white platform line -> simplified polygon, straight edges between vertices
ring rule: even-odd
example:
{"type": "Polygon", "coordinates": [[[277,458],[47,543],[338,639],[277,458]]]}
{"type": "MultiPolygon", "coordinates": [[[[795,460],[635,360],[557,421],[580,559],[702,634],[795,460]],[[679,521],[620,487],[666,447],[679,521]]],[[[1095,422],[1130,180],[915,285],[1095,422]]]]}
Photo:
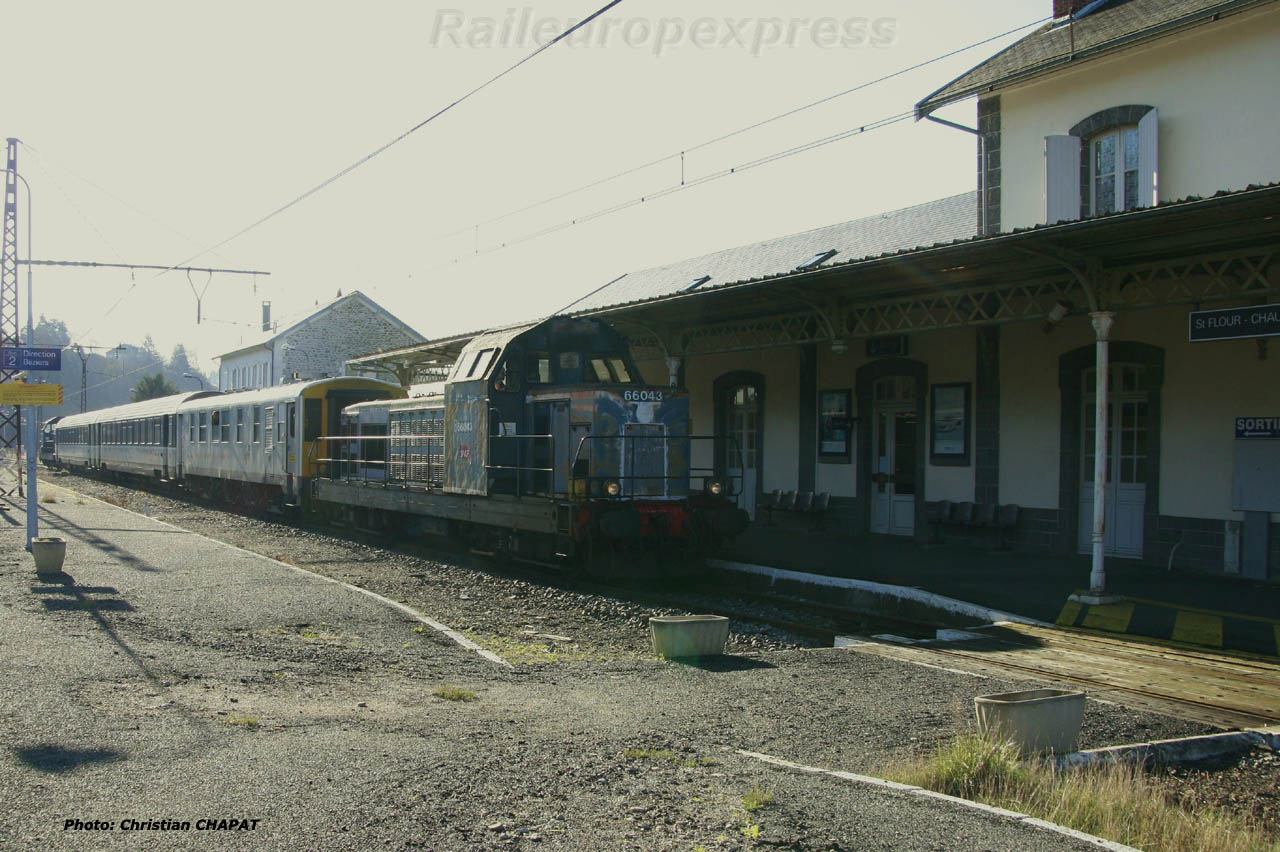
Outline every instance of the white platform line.
{"type": "Polygon", "coordinates": [[[513,670],[514,665],[496,654],[480,646],[468,637],[404,604],[364,588],[317,573],[282,561],[175,525],[111,503],[81,493],[62,485],[57,486],[83,499],[89,499],[146,519],[150,522],[176,530],[208,541],[220,546],[237,551],[311,577],[370,597],[409,616],[415,620],[441,633],[462,647],[472,651],[492,662],[513,670]]]}

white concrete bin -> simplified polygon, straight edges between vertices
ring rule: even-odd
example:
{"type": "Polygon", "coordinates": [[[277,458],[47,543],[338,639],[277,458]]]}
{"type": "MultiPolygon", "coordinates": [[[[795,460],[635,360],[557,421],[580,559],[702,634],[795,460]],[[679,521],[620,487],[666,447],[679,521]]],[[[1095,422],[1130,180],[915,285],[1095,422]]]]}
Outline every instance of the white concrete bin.
{"type": "Polygon", "coordinates": [[[1086,693],[1056,689],[1038,689],[975,697],[975,710],[979,732],[1009,739],[1016,743],[1024,753],[1045,752],[1063,754],[1075,752],[1083,716],[1086,693]]]}
{"type": "Polygon", "coordinates": [[[729,624],[728,617],[713,615],[693,615],[689,616],[664,616],[650,617],[649,622],[654,651],[659,657],[670,658],[722,655],[727,641],[729,624]]]}
{"type": "Polygon", "coordinates": [[[31,542],[31,552],[35,561],[36,573],[40,575],[60,573],[64,564],[66,549],[66,540],[60,537],[34,537],[31,542]]]}

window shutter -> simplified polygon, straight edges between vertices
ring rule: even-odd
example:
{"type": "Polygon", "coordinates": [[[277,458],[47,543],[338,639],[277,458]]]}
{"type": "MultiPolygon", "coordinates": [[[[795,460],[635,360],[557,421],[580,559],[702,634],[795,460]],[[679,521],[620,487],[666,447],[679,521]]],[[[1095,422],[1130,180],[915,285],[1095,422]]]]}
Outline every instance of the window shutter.
{"type": "Polygon", "coordinates": [[[1064,220],[1075,220],[1080,218],[1081,207],[1080,186],[1081,142],[1079,138],[1071,135],[1045,137],[1046,177],[1046,223],[1051,224],[1064,220]]]}
{"type": "Polygon", "coordinates": [[[1139,145],[1139,192],[1138,207],[1156,206],[1158,201],[1158,111],[1154,107],[1138,121],[1139,145]]]}

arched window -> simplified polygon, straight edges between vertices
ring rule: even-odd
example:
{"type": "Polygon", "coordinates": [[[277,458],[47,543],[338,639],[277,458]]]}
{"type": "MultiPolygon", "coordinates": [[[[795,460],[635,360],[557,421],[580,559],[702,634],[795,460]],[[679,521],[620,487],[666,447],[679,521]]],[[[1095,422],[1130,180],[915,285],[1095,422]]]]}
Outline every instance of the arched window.
{"type": "Polygon", "coordinates": [[[1122,210],[1131,210],[1139,206],[1139,133],[1136,125],[1112,129],[1087,139],[1090,176],[1089,189],[1090,215],[1101,215],[1122,210]]]}
{"type": "Polygon", "coordinates": [[[1045,137],[1046,172],[1046,222],[1051,223],[1151,206],[1158,204],[1158,114],[1156,108],[1146,105],[1125,105],[1099,111],[1073,126],[1066,135],[1045,137]]]}

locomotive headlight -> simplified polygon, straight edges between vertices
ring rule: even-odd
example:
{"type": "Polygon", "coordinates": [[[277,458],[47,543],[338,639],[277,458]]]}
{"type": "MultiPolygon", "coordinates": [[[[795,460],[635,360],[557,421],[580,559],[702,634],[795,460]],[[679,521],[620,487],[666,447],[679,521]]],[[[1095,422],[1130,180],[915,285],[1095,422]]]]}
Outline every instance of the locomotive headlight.
{"type": "Polygon", "coordinates": [[[606,483],[605,490],[607,495],[611,497],[618,497],[621,493],[621,484],[616,480],[611,480],[606,483]]]}
{"type": "Polygon", "coordinates": [[[715,496],[720,496],[724,490],[724,486],[722,482],[718,480],[713,480],[708,483],[706,488],[707,492],[715,496]]]}

